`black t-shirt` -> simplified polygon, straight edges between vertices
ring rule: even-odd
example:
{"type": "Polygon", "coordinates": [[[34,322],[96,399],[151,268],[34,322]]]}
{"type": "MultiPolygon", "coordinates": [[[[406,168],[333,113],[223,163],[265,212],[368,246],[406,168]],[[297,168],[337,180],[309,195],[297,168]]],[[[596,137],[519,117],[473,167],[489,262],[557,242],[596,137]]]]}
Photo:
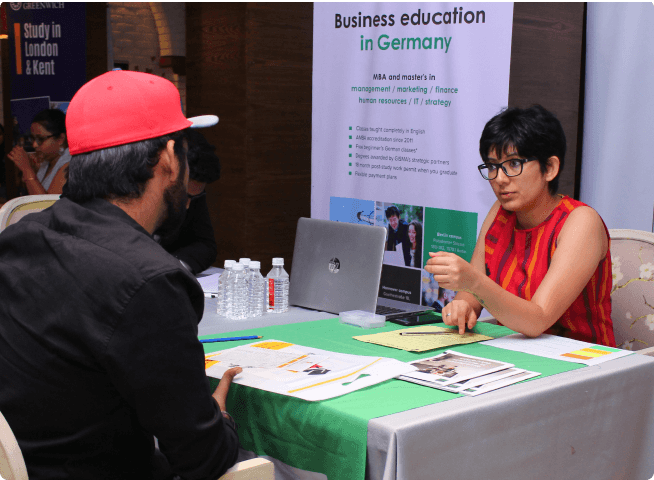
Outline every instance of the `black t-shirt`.
{"type": "Polygon", "coordinates": [[[194,274],[199,273],[211,266],[217,258],[217,246],[209,211],[206,196],[192,200],[186,214],[185,219],[180,229],[172,236],[162,239],[160,243],[172,255],[188,264],[194,274]]]}

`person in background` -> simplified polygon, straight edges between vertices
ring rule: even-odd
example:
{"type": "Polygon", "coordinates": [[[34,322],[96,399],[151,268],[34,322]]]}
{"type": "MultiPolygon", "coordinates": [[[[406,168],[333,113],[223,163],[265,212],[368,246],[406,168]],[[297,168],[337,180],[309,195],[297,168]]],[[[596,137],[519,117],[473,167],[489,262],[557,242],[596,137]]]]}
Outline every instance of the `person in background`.
{"type": "Polygon", "coordinates": [[[438,289],[438,295],[437,299],[433,302],[432,307],[433,307],[435,312],[437,313],[441,313],[444,307],[447,303],[445,297],[445,289],[439,286],[438,289]]]}
{"type": "Polygon", "coordinates": [[[238,434],[225,404],[230,382],[240,369],[229,369],[213,393],[205,373],[204,351],[197,335],[204,308],[204,293],[194,276],[152,239],[155,232],[164,235],[180,227],[186,210],[188,174],[184,131],[203,117],[188,119],[182,113],[179,92],[170,81],[148,73],[114,70],[89,81],[75,94],[68,108],[67,123],[72,158],[61,198],[46,210],[28,215],[0,233],[0,408],[17,439],[31,480],[65,478],[72,480],[135,480],[179,477],[200,480],[215,480],[238,460],[238,434]]]}
{"type": "Polygon", "coordinates": [[[405,221],[404,221],[399,218],[401,213],[395,205],[392,205],[385,210],[386,217],[389,223],[387,236],[386,247],[386,251],[396,251],[396,246],[401,243],[408,243],[408,226],[405,221]]]}
{"type": "Polygon", "coordinates": [[[497,199],[485,219],[470,263],[450,252],[431,253],[425,269],[433,275],[439,286],[458,291],[453,301],[442,309],[445,324],[458,326],[462,334],[466,327],[473,328],[482,309],[486,308],[499,322],[517,332],[532,337],[547,333],[609,346],[615,346],[611,312],[612,269],[608,229],[597,212],[582,202],[557,194],[559,175],[563,167],[566,147],[565,135],[559,120],[543,107],[537,105],[526,109],[509,108],[492,118],[483,129],[479,149],[483,164],[478,167],[482,177],[488,181],[497,199]]]}
{"type": "Polygon", "coordinates": [[[66,132],[65,115],[60,109],[49,109],[39,112],[34,118],[31,125],[31,141],[35,152],[32,160],[23,147],[16,145],[7,156],[16,166],[22,172],[23,180],[30,195],[45,194],[62,194],[62,188],[66,181],[66,170],[71,158],[68,148],[66,132]]]}
{"type": "Polygon", "coordinates": [[[160,244],[194,274],[198,274],[212,265],[217,255],[217,246],[206,197],[205,186],[219,179],[221,170],[219,158],[215,154],[215,149],[197,129],[191,129],[187,132],[188,150],[187,156],[189,167],[188,200],[185,220],[180,229],[168,236],[160,238],[160,244]]]}
{"type": "Polygon", "coordinates": [[[417,221],[412,221],[408,226],[408,233],[407,231],[408,242],[403,242],[403,252],[406,266],[418,268],[422,268],[422,225],[417,221]]]}

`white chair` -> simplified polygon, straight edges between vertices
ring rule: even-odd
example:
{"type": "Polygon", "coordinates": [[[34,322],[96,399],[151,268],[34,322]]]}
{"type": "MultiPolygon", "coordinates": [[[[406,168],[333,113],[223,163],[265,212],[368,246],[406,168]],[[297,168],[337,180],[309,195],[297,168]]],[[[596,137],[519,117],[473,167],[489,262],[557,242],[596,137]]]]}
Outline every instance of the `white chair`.
{"type": "Polygon", "coordinates": [[[6,480],[28,480],[28,477],[25,463],[17,441],[10,427],[1,412],[0,415],[0,476],[6,480]]]}
{"type": "Polygon", "coordinates": [[[262,458],[255,458],[243,461],[238,463],[232,467],[217,480],[274,480],[274,464],[269,460],[262,458]]]}
{"type": "Polygon", "coordinates": [[[616,345],[620,348],[637,351],[639,353],[654,356],[654,234],[650,232],[626,229],[610,229],[611,247],[613,286],[611,294],[612,302],[612,316],[616,345]]]}
{"type": "MultiPolygon", "coordinates": [[[[15,437],[10,427],[1,412],[0,414],[0,476],[5,480],[28,480],[28,476],[26,467],[22,453],[15,437]]],[[[254,458],[236,464],[232,467],[223,475],[217,480],[274,480],[274,464],[270,461],[263,458],[254,458]]]]}
{"type": "Polygon", "coordinates": [[[15,198],[8,201],[0,208],[0,233],[8,226],[17,222],[27,214],[37,212],[49,207],[61,197],[57,194],[46,194],[42,195],[29,195],[15,198]]]}

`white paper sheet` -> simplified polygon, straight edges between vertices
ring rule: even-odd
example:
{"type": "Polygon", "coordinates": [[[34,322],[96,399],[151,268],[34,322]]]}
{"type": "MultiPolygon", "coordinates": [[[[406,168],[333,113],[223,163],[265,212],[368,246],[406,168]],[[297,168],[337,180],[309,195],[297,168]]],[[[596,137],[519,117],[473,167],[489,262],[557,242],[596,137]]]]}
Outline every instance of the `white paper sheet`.
{"type": "Polygon", "coordinates": [[[553,335],[543,334],[535,338],[531,338],[521,334],[515,334],[480,343],[501,348],[574,363],[581,363],[587,365],[596,365],[613,359],[632,354],[634,352],[596,345],[590,343],[553,335]]]}
{"type": "Polygon", "coordinates": [[[206,276],[197,278],[197,279],[205,293],[217,293],[218,289],[219,279],[221,274],[219,273],[206,276]]]}
{"type": "Polygon", "coordinates": [[[409,364],[385,357],[374,357],[344,354],[292,344],[276,340],[267,340],[204,355],[206,374],[220,379],[227,369],[236,366],[242,366],[243,372],[234,378],[234,382],[256,388],[310,401],[314,401],[337,397],[390,379],[402,374],[412,372],[417,369],[409,364]]]}

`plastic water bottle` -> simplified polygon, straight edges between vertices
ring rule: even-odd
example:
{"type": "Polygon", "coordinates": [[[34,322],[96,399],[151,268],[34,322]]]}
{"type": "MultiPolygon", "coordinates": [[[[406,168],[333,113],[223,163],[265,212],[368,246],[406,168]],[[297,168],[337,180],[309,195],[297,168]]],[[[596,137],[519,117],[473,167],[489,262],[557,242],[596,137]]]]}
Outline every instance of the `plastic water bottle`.
{"type": "Polygon", "coordinates": [[[218,291],[217,293],[218,303],[217,314],[224,316],[227,316],[227,309],[228,305],[226,301],[225,295],[226,291],[226,284],[231,274],[233,265],[236,263],[234,260],[225,260],[224,265],[224,270],[219,279],[218,291]]]}
{"type": "Polygon", "coordinates": [[[226,298],[231,298],[231,309],[229,309],[227,316],[230,319],[243,319],[247,317],[247,302],[246,275],[243,264],[238,263],[232,266],[232,274],[229,278],[226,285],[226,298]]]}
{"type": "Polygon", "coordinates": [[[245,271],[247,274],[249,267],[250,262],[251,264],[251,259],[249,258],[239,258],[238,264],[239,263],[245,266],[245,271]]]}
{"type": "Polygon", "coordinates": [[[248,278],[248,287],[249,291],[248,300],[248,316],[253,317],[262,316],[266,307],[265,302],[265,281],[260,271],[260,262],[256,261],[250,261],[250,272],[248,278]]]}
{"type": "Polygon", "coordinates": [[[250,258],[240,258],[238,263],[243,265],[244,266],[244,270],[246,282],[246,296],[249,295],[249,285],[250,275],[251,271],[249,267],[251,260],[250,258]]]}
{"type": "Polygon", "coordinates": [[[288,298],[289,276],[283,267],[284,263],[283,258],[273,258],[272,262],[273,268],[266,277],[267,296],[268,306],[267,313],[282,313],[288,311],[288,298]]]}

